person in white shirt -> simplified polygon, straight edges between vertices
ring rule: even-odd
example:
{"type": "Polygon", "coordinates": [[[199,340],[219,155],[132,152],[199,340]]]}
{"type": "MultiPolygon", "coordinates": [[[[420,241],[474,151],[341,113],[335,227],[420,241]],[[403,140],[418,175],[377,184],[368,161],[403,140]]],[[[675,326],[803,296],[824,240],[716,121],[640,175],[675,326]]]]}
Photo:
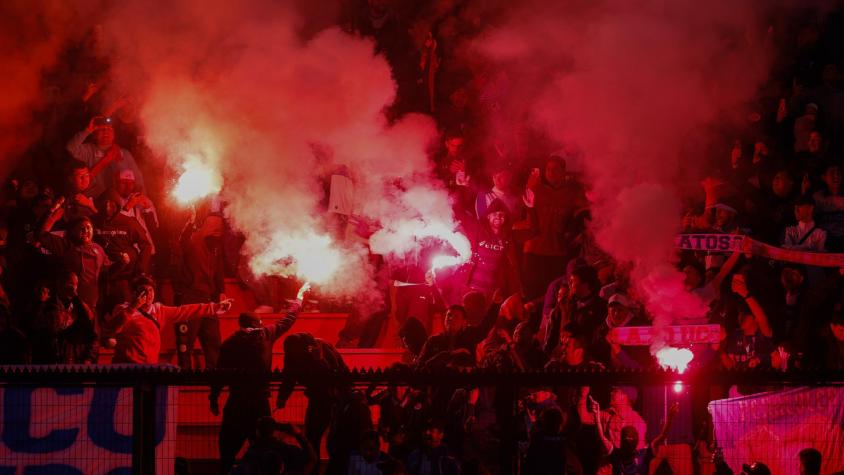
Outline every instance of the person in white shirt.
{"type": "Polygon", "coordinates": [[[783,247],[789,249],[802,250],[816,252],[824,252],[827,234],[825,230],[818,227],[814,220],[814,201],[809,196],[803,196],[796,201],[795,206],[795,215],[798,222],[795,226],[790,226],[786,228],[783,242],[783,247]]]}

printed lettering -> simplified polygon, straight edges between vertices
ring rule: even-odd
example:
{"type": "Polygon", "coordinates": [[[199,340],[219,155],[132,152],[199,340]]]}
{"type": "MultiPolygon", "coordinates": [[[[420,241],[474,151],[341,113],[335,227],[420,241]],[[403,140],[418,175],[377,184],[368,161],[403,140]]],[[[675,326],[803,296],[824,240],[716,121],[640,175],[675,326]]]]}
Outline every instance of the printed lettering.
{"type": "MultiPolygon", "coordinates": [[[[20,388],[6,387],[3,393],[3,415],[2,442],[14,452],[41,454],[63,450],[68,448],[74,444],[79,433],[79,428],[54,430],[42,437],[32,437],[30,433],[30,425],[32,421],[32,395],[36,389],[19,387],[20,388]]],[[[60,395],[79,395],[83,393],[83,387],[60,387],[53,390],[60,395]]]]}

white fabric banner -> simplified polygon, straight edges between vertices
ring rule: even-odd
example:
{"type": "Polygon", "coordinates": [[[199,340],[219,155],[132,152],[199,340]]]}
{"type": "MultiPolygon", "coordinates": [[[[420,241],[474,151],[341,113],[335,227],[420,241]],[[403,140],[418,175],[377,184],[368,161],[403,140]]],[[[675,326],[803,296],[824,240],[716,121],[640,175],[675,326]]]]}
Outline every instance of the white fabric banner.
{"type": "MultiPolygon", "coordinates": [[[[131,475],[132,455],[132,389],[109,387],[65,387],[47,388],[5,386],[0,391],[0,475],[40,474],[45,475],[131,475]]],[[[156,474],[172,474],[174,470],[176,425],[176,388],[163,388],[157,393],[156,448],[156,474]]]]}
{"type": "MultiPolygon", "coordinates": [[[[663,327],[664,332],[663,337],[666,344],[676,346],[685,346],[702,343],[719,343],[721,340],[720,325],[675,325],[663,327]]],[[[648,346],[652,344],[656,336],[656,328],[651,326],[644,327],[635,326],[631,327],[617,327],[612,329],[607,337],[610,342],[631,346],[648,346]]]]}
{"type": "Polygon", "coordinates": [[[713,401],[709,403],[708,410],[712,416],[717,444],[723,451],[725,462],[737,473],[741,473],[743,463],[761,462],[766,464],[773,474],[798,475],[799,464],[798,453],[805,448],[814,448],[821,452],[823,462],[821,473],[828,474],[844,470],[844,387],[819,387],[815,388],[799,388],[763,393],[750,396],[713,401]]]}

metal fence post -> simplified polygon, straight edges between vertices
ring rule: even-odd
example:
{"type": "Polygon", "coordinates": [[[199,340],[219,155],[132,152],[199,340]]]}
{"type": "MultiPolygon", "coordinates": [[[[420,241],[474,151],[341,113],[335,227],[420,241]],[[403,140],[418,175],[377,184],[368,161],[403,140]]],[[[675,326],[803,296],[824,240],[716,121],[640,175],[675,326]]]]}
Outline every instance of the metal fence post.
{"type": "Polygon", "coordinates": [[[155,474],[155,450],[156,398],[156,386],[145,377],[133,387],[133,426],[132,475],[150,475],[155,474]]]}
{"type": "Polygon", "coordinates": [[[496,398],[502,397],[502,406],[510,408],[509,415],[502,425],[502,448],[500,456],[501,464],[501,475],[509,475],[517,473],[518,443],[517,433],[519,412],[518,405],[518,388],[515,382],[499,386],[500,394],[496,394],[496,398]]]}

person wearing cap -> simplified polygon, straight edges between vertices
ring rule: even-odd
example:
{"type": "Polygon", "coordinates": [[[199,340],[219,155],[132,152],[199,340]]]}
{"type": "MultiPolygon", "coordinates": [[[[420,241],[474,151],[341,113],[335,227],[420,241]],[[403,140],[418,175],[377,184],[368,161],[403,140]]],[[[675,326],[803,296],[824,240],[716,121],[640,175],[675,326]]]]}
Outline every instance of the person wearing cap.
{"type": "Polygon", "coordinates": [[[140,276],[133,281],[134,293],[133,299],[117,306],[108,318],[117,328],[115,351],[112,364],[141,364],[154,365],[158,364],[161,345],[161,329],[167,327],[169,323],[175,323],[202,318],[215,318],[231,308],[231,299],[214,303],[192,304],[173,307],[164,305],[155,301],[154,281],[148,276],[140,276]]]}
{"type": "Polygon", "coordinates": [[[474,242],[473,255],[468,267],[468,275],[465,283],[469,290],[476,290],[482,292],[488,301],[491,297],[493,292],[500,289],[506,296],[521,292],[521,283],[519,277],[515,246],[509,228],[510,218],[505,203],[499,200],[493,200],[486,210],[486,214],[481,224],[481,230],[474,242]]]}
{"type": "Polygon", "coordinates": [[[113,127],[105,118],[97,116],[92,118],[86,128],[73,136],[67,144],[67,150],[74,159],[84,162],[92,171],[92,187],[91,196],[96,197],[107,189],[109,185],[116,177],[119,171],[125,169],[131,169],[134,173],[140,187],[143,188],[143,178],[132,154],[115,143],[115,135],[113,127]],[[93,143],[85,142],[92,134],[94,138],[93,143]]]}
{"type": "Polygon", "coordinates": [[[144,230],[137,221],[120,212],[120,197],[110,189],[100,197],[99,205],[100,213],[97,217],[96,225],[94,229],[94,241],[102,247],[110,260],[114,263],[107,271],[108,277],[103,287],[104,291],[105,308],[113,308],[116,304],[131,300],[131,281],[141,274],[150,273],[151,245],[144,230]]]}
{"type": "Polygon", "coordinates": [[[742,475],[771,475],[770,469],[764,463],[756,461],[751,464],[742,464],[742,475]]]}
{"type": "MultiPolygon", "coordinates": [[[[229,395],[224,408],[219,437],[219,448],[221,464],[221,473],[226,474],[233,464],[236,456],[243,444],[256,431],[256,424],[259,419],[271,415],[269,399],[271,395],[268,375],[272,369],[272,351],[274,343],[296,323],[298,310],[307,287],[303,286],[299,292],[294,308],[272,325],[264,325],[259,315],[249,312],[240,314],[238,321],[239,328],[221,344],[217,368],[224,370],[237,370],[256,373],[248,378],[233,379],[228,385],[229,395]]],[[[220,413],[218,399],[224,385],[219,382],[212,386],[209,396],[210,410],[216,417],[220,413]]]]}
{"type": "Polygon", "coordinates": [[[626,326],[646,326],[650,324],[642,315],[639,310],[639,306],[626,295],[621,293],[616,293],[608,299],[608,314],[606,319],[598,328],[593,338],[593,345],[597,359],[617,367],[641,368],[647,360],[647,351],[642,348],[644,354],[639,355],[633,347],[635,358],[618,344],[609,342],[608,337],[613,329],[626,326]]]}
{"type": "Polygon", "coordinates": [[[146,233],[148,239],[152,245],[151,251],[151,255],[155,255],[156,251],[150,230],[158,227],[158,218],[154,203],[145,195],[139,189],[135,173],[130,169],[121,169],[115,178],[112,189],[120,199],[120,212],[137,220],[146,233]]]}
{"type": "Polygon", "coordinates": [[[820,228],[814,220],[814,212],[815,204],[813,199],[809,196],[803,195],[796,200],[794,208],[794,213],[797,220],[797,225],[786,227],[784,238],[782,244],[784,248],[791,249],[815,252],[825,252],[826,231],[820,228]]]}
{"type": "Polygon", "coordinates": [[[706,209],[709,211],[714,212],[714,217],[712,227],[711,226],[712,231],[722,233],[732,233],[738,228],[737,221],[738,212],[737,205],[728,200],[722,200],[706,209]]]}
{"type": "Polygon", "coordinates": [[[522,198],[512,192],[512,165],[508,163],[498,165],[493,172],[492,177],[493,187],[488,190],[479,192],[476,199],[475,205],[476,215],[479,220],[483,220],[488,214],[488,209],[494,201],[498,201],[502,203],[508,215],[508,222],[510,225],[522,219],[525,208],[522,198]]]}

